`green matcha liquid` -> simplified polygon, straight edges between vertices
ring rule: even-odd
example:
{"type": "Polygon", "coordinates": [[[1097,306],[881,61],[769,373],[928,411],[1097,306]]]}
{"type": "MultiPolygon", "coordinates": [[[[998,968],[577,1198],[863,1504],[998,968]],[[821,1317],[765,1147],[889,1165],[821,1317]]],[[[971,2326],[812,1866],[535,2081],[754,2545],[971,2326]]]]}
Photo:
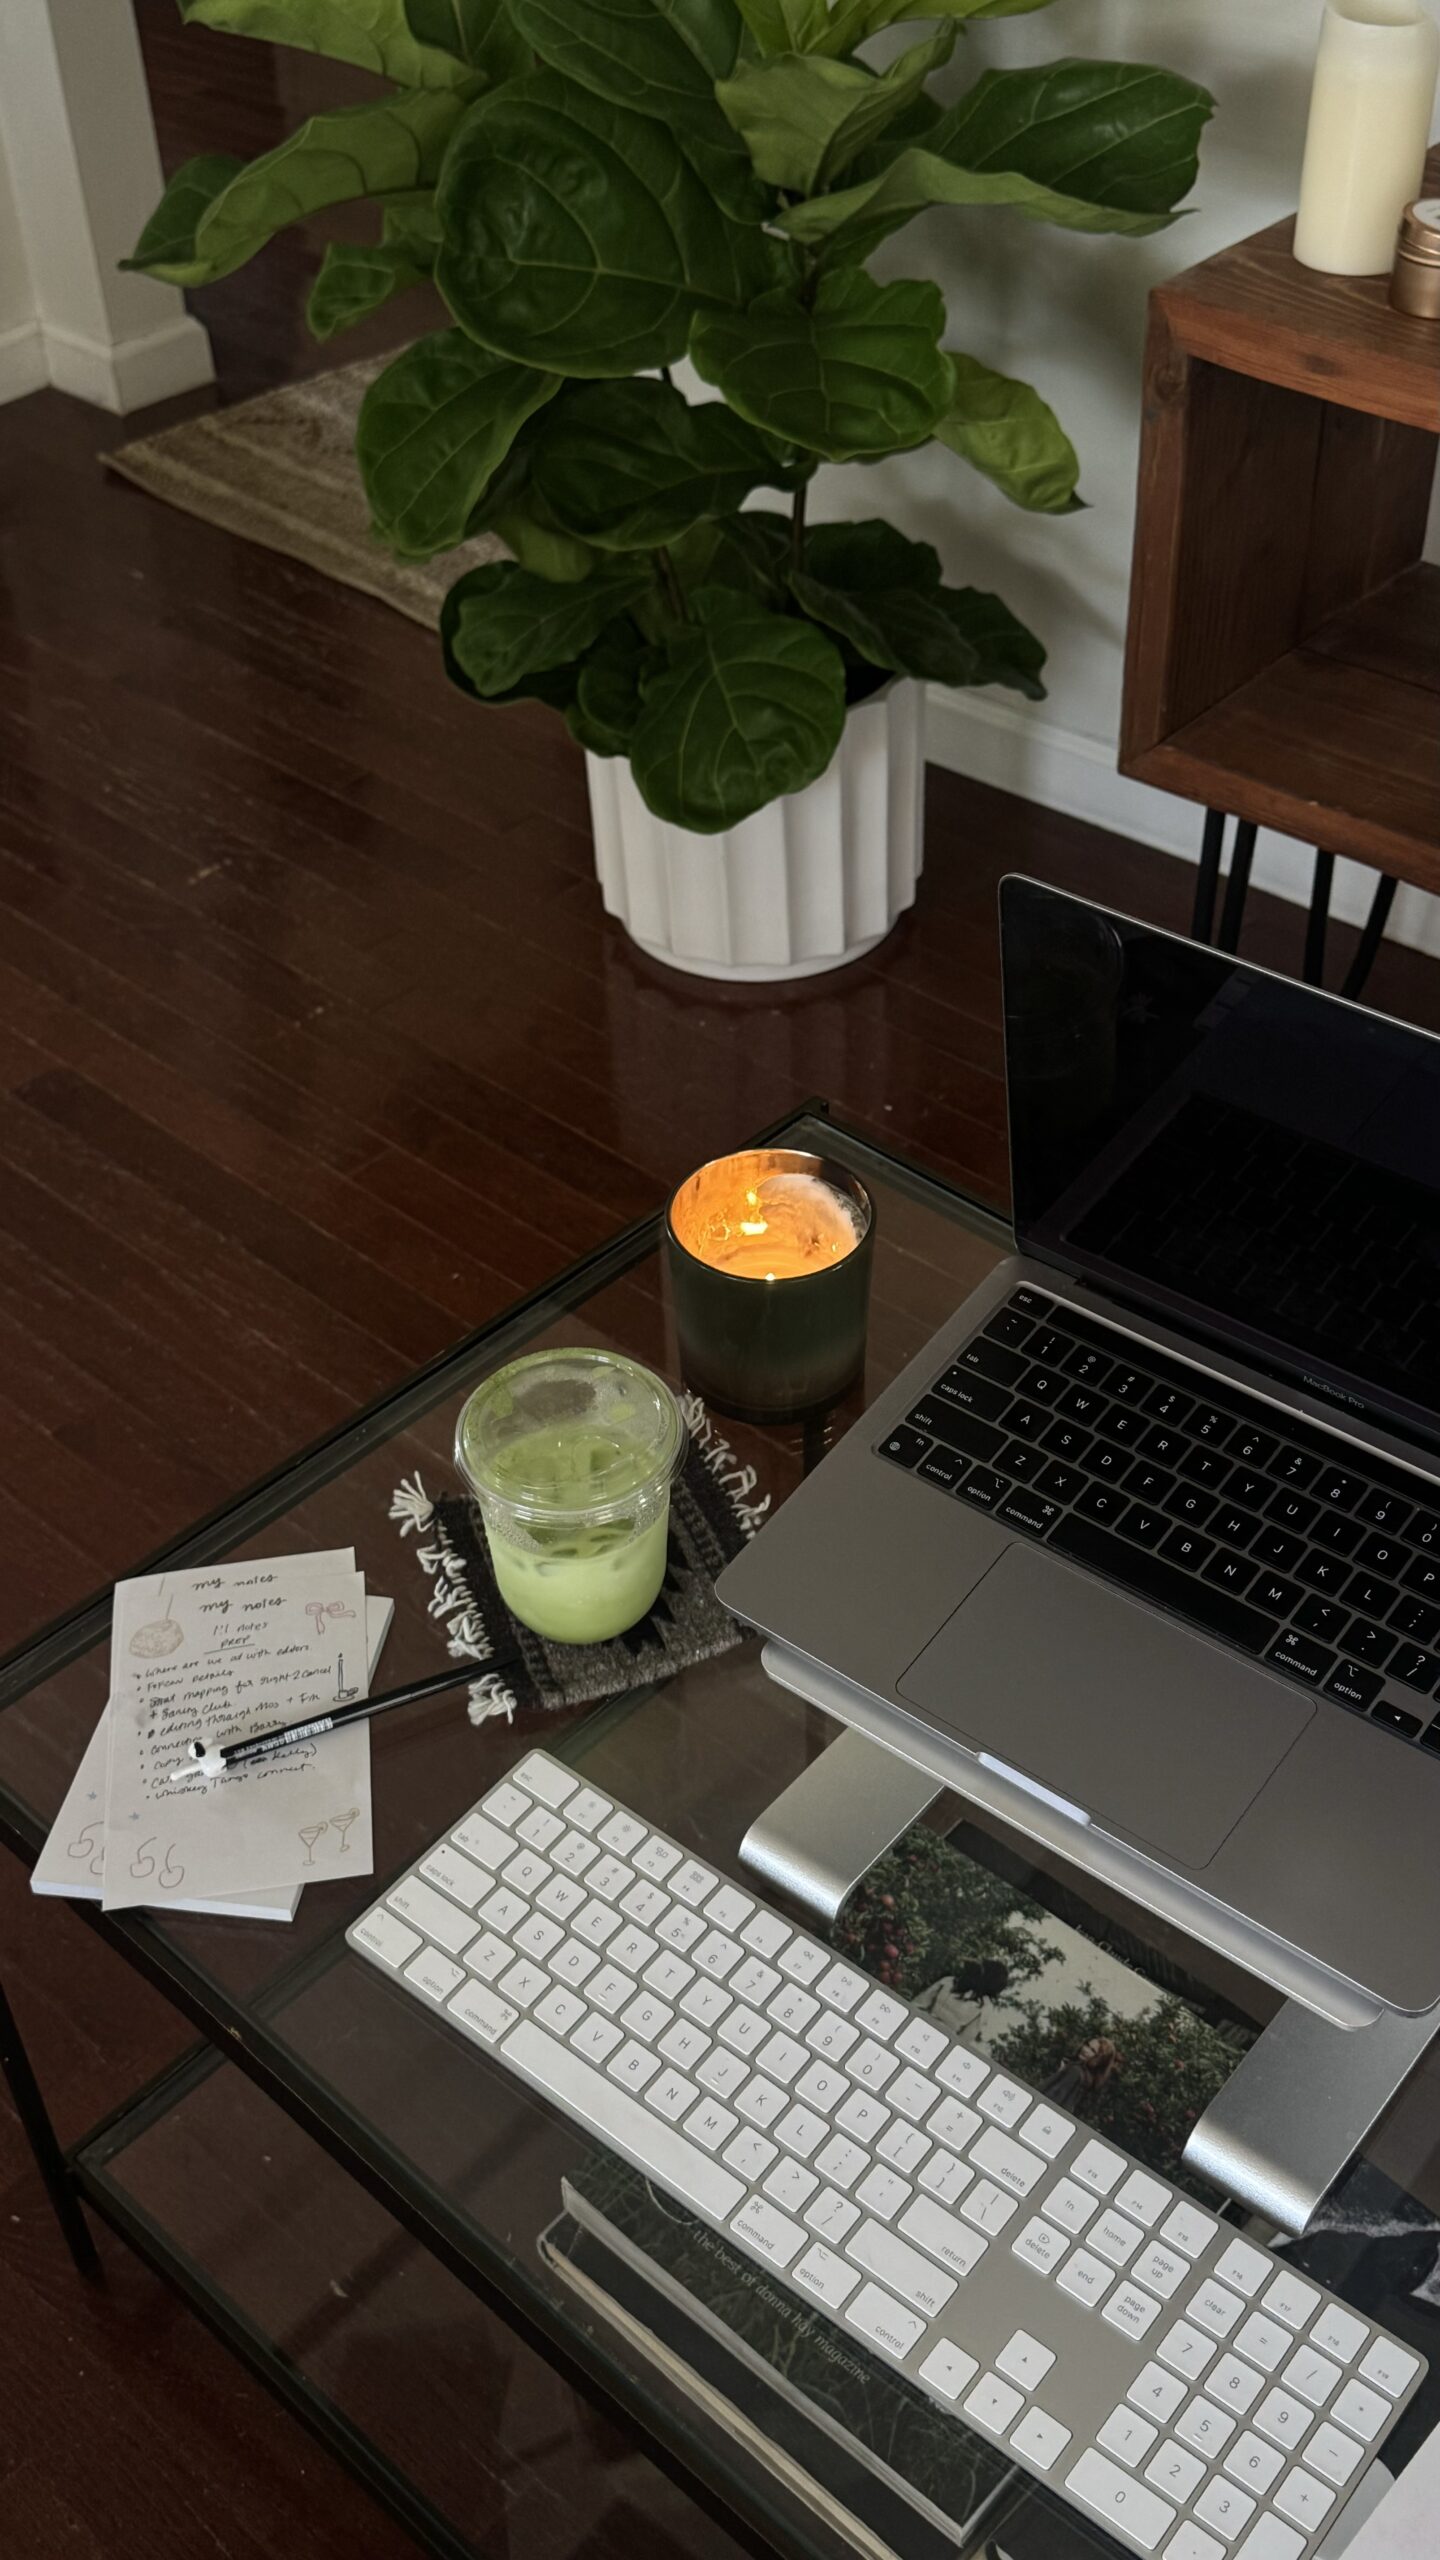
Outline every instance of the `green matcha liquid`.
{"type": "Polygon", "coordinates": [[[668,1528],[668,1491],[640,1493],[653,1483],[653,1464],[614,1435],[586,1422],[542,1428],[511,1441],[494,1454],[492,1482],[502,1503],[512,1491],[523,1494],[532,1516],[512,1522],[487,1506],[490,1552],[502,1598],[522,1622],[549,1639],[573,1643],[601,1642],[628,1629],[652,1607],[664,1577],[668,1528]],[[558,1515],[581,1513],[597,1479],[604,1478],[609,1502],[622,1490],[627,1471],[638,1495],[634,1511],[595,1522],[561,1516],[550,1526],[532,1508],[551,1502],[558,1515]]]}

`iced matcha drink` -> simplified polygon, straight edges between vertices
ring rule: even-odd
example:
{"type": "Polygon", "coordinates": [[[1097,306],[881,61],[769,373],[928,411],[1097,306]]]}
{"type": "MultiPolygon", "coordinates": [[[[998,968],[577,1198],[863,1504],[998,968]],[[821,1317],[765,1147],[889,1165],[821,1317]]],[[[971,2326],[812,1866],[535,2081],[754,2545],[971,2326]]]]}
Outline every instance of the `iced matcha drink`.
{"type": "Polygon", "coordinates": [[[684,1425],[674,1398],[662,1381],[637,1364],[599,1349],[538,1353],[509,1365],[473,1393],[458,1419],[456,1464],[479,1501],[500,1594],[516,1618],[547,1639],[580,1644],[604,1641],[636,1624],[657,1598],[665,1572],[670,1485],[684,1445],[684,1425]]]}

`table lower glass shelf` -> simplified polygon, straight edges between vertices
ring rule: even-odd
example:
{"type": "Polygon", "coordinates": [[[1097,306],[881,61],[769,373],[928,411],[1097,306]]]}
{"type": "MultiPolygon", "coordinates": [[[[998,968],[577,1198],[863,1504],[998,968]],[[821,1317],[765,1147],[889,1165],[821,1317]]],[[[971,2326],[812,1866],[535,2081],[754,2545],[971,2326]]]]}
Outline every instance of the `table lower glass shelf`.
{"type": "Polygon", "coordinates": [[[535,2234],[535,2257],[552,2284],[570,2358],[584,2364],[606,2407],[588,2401],[241,2072],[201,2049],[83,2144],[75,2161],[82,2192],[405,2524],[422,2547],[453,2560],[719,2560],[778,2549],[813,2560],[1089,2560],[1113,2547],[981,2451],[975,2514],[942,2528],[779,2393],[738,2368],[704,2331],[597,2246],[556,2195],[554,2219],[535,2234]],[[625,2383],[641,2356],[646,2366],[643,2426],[625,2424],[625,2383]]]}

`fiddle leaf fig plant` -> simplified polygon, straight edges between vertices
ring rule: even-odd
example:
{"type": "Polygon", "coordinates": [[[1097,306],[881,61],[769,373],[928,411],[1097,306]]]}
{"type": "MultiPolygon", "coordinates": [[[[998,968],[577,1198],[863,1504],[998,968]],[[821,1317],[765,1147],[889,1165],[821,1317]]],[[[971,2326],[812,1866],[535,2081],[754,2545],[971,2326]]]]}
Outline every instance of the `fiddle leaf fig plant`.
{"type": "Polygon", "coordinates": [[[955,344],[938,284],[869,271],[871,253],[924,210],[997,208],[1077,232],[1142,235],[1167,225],[1192,184],[1210,97],[1187,79],[1151,65],[1075,59],[956,77],[975,21],[1033,12],[1048,0],[179,0],[185,19],[369,68],[391,85],[375,102],[319,114],[254,162],[204,154],[175,173],[129,264],[183,287],[227,276],[289,223],[363,197],[379,214],[372,244],[330,246],[309,299],[310,326],[325,339],[428,280],[440,291],[452,325],[418,337],[372,383],[361,408],[356,451],[377,537],[406,558],[430,558],[488,530],[511,555],[459,578],[441,617],[446,670],[481,704],[536,697],[556,707],[591,753],[626,757],[651,809],[695,832],[718,832],[819,776],[836,750],[848,708],[895,676],[1042,695],[1043,645],[993,594],[945,584],[937,552],[879,520],[809,524],[808,487],[821,463],[869,463],[937,441],[1022,509],[1059,515],[1078,507],[1076,451],[1041,393],[955,344]]]}

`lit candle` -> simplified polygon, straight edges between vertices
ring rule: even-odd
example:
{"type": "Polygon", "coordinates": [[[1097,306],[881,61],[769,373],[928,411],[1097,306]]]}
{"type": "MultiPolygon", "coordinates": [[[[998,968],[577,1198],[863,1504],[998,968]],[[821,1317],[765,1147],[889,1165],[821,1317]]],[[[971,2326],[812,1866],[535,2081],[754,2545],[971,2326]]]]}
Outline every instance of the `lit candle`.
{"type": "Polygon", "coordinates": [[[703,1394],[729,1411],[780,1418],[829,1402],[847,1387],[863,1363],[874,1211],[864,1188],[841,1165],[795,1149],[762,1149],[708,1163],[682,1184],[670,1203],[666,1223],[667,1259],[685,1374],[703,1394]]]}
{"type": "Polygon", "coordinates": [[[1440,35],[1431,16],[1414,0],[1327,0],[1317,54],[1294,240],[1294,257],[1312,269],[1339,275],[1371,275],[1390,271],[1401,212],[1420,191],[1440,54],[1440,35]]]}

